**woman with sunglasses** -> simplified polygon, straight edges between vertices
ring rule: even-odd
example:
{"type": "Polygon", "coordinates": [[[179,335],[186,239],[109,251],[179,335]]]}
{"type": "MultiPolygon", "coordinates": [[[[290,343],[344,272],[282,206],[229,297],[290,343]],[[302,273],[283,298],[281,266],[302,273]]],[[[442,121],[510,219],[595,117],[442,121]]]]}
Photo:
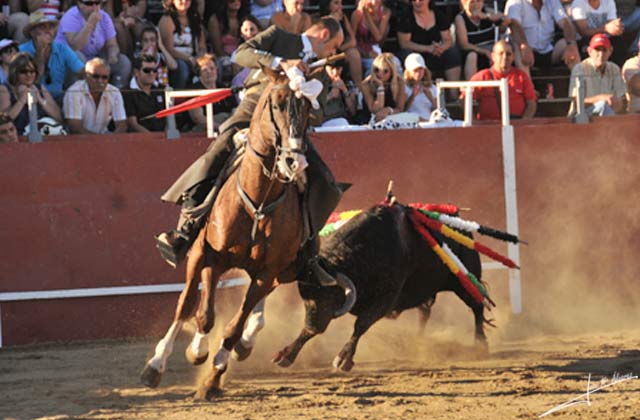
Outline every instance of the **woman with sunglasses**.
{"type": "MultiPolygon", "coordinates": [[[[435,0],[412,0],[412,10],[398,27],[398,42],[401,50],[400,56],[405,57],[410,53],[415,52],[422,55],[428,68],[437,76],[443,73],[447,80],[459,80],[461,73],[461,59],[459,51],[453,44],[453,40],[450,28],[451,23],[445,14],[435,8],[435,0]]],[[[449,92],[452,98],[458,97],[452,88],[449,92]]]]}
{"type": "Polygon", "coordinates": [[[37,103],[38,115],[38,119],[46,116],[50,117],[60,123],[62,123],[62,114],[60,109],[56,102],[46,88],[35,82],[38,76],[36,64],[35,60],[26,53],[19,53],[14,56],[9,66],[8,84],[4,85],[0,85],[0,112],[6,112],[13,120],[17,130],[20,135],[24,134],[25,129],[29,124],[28,97],[28,92],[33,92],[37,103]]]}
{"type": "Polygon", "coordinates": [[[0,84],[7,84],[7,76],[9,72],[9,64],[12,58],[17,54],[18,50],[17,44],[14,40],[8,39],[2,39],[0,42],[0,84]]]}
{"type": "Polygon", "coordinates": [[[364,101],[372,117],[375,121],[380,121],[390,115],[404,111],[406,99],[404,80],[399,73],[395,57],[390,53],[382,53],[374,59],[372,73],[364,79],[362,85],[362,90],[364,101]]]}
{"type": "Polygon", "coordinates": [[[389,22],[391,15],[391,11],[382,4],[382,0],[359,0],[356,8],[351,15],[351,26],[355,32],[357,48],[361,56],[364,69],[364,74],[368,74],[371,68],[373,60],[381,51],[380,47],[387,35],[389,30],[389,22]]]}

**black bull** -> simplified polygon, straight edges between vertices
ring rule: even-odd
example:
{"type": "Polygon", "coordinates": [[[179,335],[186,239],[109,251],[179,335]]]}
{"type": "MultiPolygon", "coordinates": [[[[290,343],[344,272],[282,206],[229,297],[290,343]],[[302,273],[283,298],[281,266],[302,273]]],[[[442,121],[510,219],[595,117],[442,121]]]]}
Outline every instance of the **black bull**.
{"type": "MultiPolygon", "coordinates": [[[[475,341],[485,350],[487,346],[483,325],[485,321],[483,304],[475,301],[414,228],[409,219],[409,208],[397,204],[392,206],[380,205],[359,214],[323,241],[320,254],[323,263],[331,270],[346,274],[356,286],[357,300],[350,312],[356,316],[353,334],[333,361],[335,367],[347,371],[353,367],[353,359],[359,339],[374,323],[385,316],[397,314],[407,309],[421,307],[427,316],[437,293],[441,291],[452,291],[472,309],[475,319],[475,341]]],[[[345,299],[343,290],[337,287],[318,287],[309,282],[299,282],[299,290],[305,305],[305,325],[296,340],[276,354],[273,361],[283,367],[291,365],[306,342],[326,330],[336,310],[340,308],[345,299]]],[[[481,264],[479,254],[450,240],[445,241],[471,273],[481,280],[481,264]]],[[[434,237],[441,242],[442,236],[434,233],[434,237]]]]}

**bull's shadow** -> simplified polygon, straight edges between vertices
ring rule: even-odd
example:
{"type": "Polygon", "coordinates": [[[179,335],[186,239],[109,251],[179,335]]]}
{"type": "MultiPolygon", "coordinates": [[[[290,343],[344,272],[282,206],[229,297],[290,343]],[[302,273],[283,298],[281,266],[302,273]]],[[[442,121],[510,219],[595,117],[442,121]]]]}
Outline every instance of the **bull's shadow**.
{"type": "MultiPolygon", "coordinates": [[[[565,357],[559,360],[572,360],[568,364],[560,366],[554,365],[540,365],[535,367],[534,370],[550,371],[580,374],[579,378],[584,378],[589,374],[597,376],[611,376],[615,374],[622,375],[631,374],[636,375],[640,375],[640,350],[622,350],[615,356],[608,357],[578,358],[579,359],[565,357]]],[[[567,375],[565,379],[578,378],[577,375],[567,375]]]]}

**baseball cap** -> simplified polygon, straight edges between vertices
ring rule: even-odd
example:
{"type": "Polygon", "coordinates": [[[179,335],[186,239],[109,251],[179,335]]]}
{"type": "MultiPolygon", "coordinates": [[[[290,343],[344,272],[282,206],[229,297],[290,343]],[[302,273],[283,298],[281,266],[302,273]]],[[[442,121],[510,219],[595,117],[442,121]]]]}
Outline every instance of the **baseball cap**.
{"type": "Polygon", "coordinates": [[[410,53],[406,58],[404,63],[405,65],[405,69],[412,71],[418,68],[426,68],[426,66],[425,62],[423,58],[420,54],[416,53],[410,53]]]}
{"type": "Polygon", "coordinates": [[[13,45],[13,46],[17,47],[18,45],[19,44],[15,41],[14,40],[5,38],[5,39],[0,40],[0,51],[1,51],[8,47],[13,45]]]}
{"type": "Polygon", "coordinates": [[[608,36],[602,33],[594,34],[590,41],[588,46],[590,49],[594,49],[598,47],[604,47],[608,49],[612,49],[612,45],[610,40],[608,36]]]}

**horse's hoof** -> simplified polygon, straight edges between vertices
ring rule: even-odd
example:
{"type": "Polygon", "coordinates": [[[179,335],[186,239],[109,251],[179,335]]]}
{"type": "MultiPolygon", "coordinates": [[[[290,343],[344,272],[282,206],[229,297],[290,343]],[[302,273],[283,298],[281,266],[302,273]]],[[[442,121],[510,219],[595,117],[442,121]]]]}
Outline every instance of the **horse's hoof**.
{"type": "Polygon", "coordinates": [[[194,396],[194,401],[208,401],[210,402],[219,397],[223,395],[223,390],[219,388],[212,388],[200,387],[194,396]]]}
{"type": "Polygon", "coordinates": [[[196,356],[192,349],[189,345],[185,351],[185,356],[188,362],[195,366],[200,365],[206,361],[208,357],[209,353],[204,354],[206,355],[200,356],[196,356]]]}
{"type": "Polygon", "coordinates": [[[156,388],[160,382],[162,377],[162,373],[157,370],[148,364],[147,364],[141,373],[140,378],[142,383],[146,386],[152,388],[156,388]]]}
{"type": "Polygon", "coordinates": [[[334,358],[334,359],[332,364],[335,369],[339,369],[345,372],[349,372],[353,367],[354,363],[352,359],[347,359],[343,358],[339,355],[334,358]]]}
{"type": "Polygon", "coordinates": [[[284,355],[287,354],[283,351],[280,351],[273,357],[271,361],[281,367],[285,368],[291,366],[294,362],[284,355]]]}
{"type": "Polygon", "coordinates": [[[252,347],[246,347],[240,342],[238,342],[234,347],[233,352],[232,350],[231,356],[234,360],[238,361],[242,361],[247,359],[250,355],[252,351],[252,347]]]}

